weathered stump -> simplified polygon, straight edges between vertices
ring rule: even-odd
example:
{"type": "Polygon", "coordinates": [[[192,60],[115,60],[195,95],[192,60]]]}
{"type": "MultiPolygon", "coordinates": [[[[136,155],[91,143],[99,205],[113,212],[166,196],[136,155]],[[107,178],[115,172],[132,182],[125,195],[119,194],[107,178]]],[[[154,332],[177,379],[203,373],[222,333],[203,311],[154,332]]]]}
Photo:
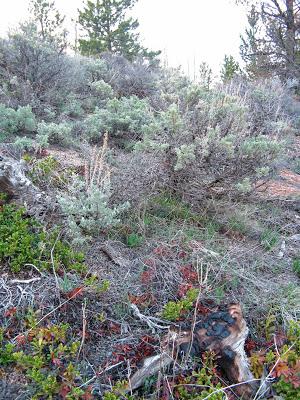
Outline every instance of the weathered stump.
{"type": "Polygon", "coordinates": [[[211,313],[194,325],[193,329],[181,330],[172,328],[163,339],[162,344],[162,353],[145,359],[143,365],[131,378],[129,384],[130,390],[134,390],[142,386],[144,382],[148,377],[161,371],[170,365],[181,356],[186,357],[189,355],[199,357],[204,351],[213,351],[217,357],[217,362],[230,382],[233,384],[242,384],[236,386],[233,390],[237,395],[241,396],[245,399],[250,397],[257,385],[249,368],[247,357],[244,350],[245,341],[248,334],[248,329],[246,323],[242,315],[241,307],[235,303],[227,307],[211,313]]]}

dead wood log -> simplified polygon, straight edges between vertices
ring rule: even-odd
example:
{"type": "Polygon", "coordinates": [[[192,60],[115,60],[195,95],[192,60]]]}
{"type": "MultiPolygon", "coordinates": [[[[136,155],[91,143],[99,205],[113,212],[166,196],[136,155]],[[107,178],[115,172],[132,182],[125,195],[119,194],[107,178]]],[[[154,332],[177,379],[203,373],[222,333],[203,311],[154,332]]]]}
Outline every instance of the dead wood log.
{"type": "MultiPolygon", "coordinates": [[[[26,164],[23,160],[19,161],[1,154],[1,148],[0,151],[0,193],[5,195],[7,201],[12,201],[27,208],[27,213],[41,220],[43,216],[48,210],[54,210],[56,206],[56,203],[54,199],[39,190],[26,176],[26,164]]],[[[5,201],[0,199],[0,205],[5,201]]]]}
{"type": "Polygon", "coordinates": [[[204,318],[195,324],[194,329],[183,330],[171,328],[168,333],[162,340],[162,353],[145,359],[143,365],[130,379],[128,390],[134,390],[142,386],[145,380],[149,377],[165,369],[181,356],[199,356],[206,351],[212,351],[216,354],[218,364],[230,382],[236,384],[247,382],[246,384],[237,385],[234,391],[238,396],[243,396],[244,399],[250,398],[253,392],[257,388],[257,383],[252,374],[249,368],[247,357],[244,350],[245,341],[248,334],[248,329],[245,321],[243,317],[240,305],[236,304],[232,304],[209,314],[204,318]]]}

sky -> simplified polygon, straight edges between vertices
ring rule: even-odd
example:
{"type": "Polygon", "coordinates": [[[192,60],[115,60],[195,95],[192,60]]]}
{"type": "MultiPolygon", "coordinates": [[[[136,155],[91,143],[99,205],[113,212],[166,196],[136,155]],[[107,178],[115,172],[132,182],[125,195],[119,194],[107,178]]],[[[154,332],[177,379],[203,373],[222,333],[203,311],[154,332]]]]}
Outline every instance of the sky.
{"type": "MultiPolygon", "coordinates": [[[[139,0],[132,11],[133,16],[139,19],[140,25],[139,31],[143,45],[154,50],[160,49],[169,66],[176,67],[181,65],[184,71],[192,76],[198,71],[200,63],[204,61],[209,63],[216,75],[219,71],[225,54],[232,55],[239,60],[240,35],[244,32],[246,25],[246,13],[244,8],[236,6],[234,0],[139,0]]],[[[28,17],[28,8],[29,0],[0,0],[0,35],[4,35],[8,29],[14,27],[21,21],[28,17]]],[[[56,7],[67,16],[67,27],[72,36],[74,33],[74,26],[71,22],[77,15],[77,9],[82,8],[83,0],[56,0],[56,7]]]]}

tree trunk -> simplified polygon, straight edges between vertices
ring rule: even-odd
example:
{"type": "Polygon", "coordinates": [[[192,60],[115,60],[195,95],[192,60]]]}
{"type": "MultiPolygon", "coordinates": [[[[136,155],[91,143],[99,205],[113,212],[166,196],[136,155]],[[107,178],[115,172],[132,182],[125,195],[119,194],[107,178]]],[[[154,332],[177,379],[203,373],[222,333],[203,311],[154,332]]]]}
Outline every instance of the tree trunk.
{"type": "Polygon", "coordinates": [[[294,0],[286,0],[286,25],[287,29],[286,34],[286,50],[287,62],[286,66],[287,72],[288,77],[292,77],[295,76],[295,72],[296,62],[295,58],[296,48],[296,30],[294,10],[294,0]]]}

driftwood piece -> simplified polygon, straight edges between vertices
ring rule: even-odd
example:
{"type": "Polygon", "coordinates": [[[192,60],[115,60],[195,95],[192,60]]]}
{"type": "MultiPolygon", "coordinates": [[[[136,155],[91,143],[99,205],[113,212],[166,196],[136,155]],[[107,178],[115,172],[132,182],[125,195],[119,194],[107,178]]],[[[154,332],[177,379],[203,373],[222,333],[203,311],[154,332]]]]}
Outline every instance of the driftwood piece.
{"type": "MultiPolygon", "coordinates": [[[[41,220],[47,211],[55,209],[56,205],[55,200],[38,189],[26,176],[26,164],[23,160],[19,161],[3,155],[0,148],[0,193],[5,194],[8,201],[12,201],[27,208],[27,213],[41,220]]],[[[0,199],[0,204],[4,201],[0,199]]]]}
{"type": "Polygon", "coordinates": [[[123,256],[122,252],[115,247],[117,246],[114,246],[114,242],[108,241],[101,245],[100,250],[115,264],[120,267],[125,268],[130,268],[131,262],[123,256]]]}
{"type": "Polygon", "coordinates": [[[4,157],[0,155],[0,189],[2,193],[6,193],[10,197],[15,197],[19,196],[23,192],[36,191],[30,180],[26,177],[25,172],[25,163],[22,161],[18,161],[10,158],[4,157]]]}
{"type": "Polygon", "coordinates": [[[227,307],[211,313],[200,321],[196,323],[194,327],[188,330],[170,329],[167,335],[165,335],[162,341],[162,353],[144,360],[143,366],[130,378],[129,389],[134,390],[142,386],[145,380],[149,377],[164,369],[170,365],[181,356],[187,357],[189,355],[198,357],[205,351],[213,351],[217,356],[217,360],[218,364],[222,369],[230,382],[236,384],[247,382],[246,384],[237,385],[234,389],[235,393],[245,399],[250,397],[256,387],[256,382],[249,368],[247,357],[244,350],[245,341],[248,334],[248,330],[246,322],[243,318],[240,305],[236,304],[232,304],[227,307]]]}

